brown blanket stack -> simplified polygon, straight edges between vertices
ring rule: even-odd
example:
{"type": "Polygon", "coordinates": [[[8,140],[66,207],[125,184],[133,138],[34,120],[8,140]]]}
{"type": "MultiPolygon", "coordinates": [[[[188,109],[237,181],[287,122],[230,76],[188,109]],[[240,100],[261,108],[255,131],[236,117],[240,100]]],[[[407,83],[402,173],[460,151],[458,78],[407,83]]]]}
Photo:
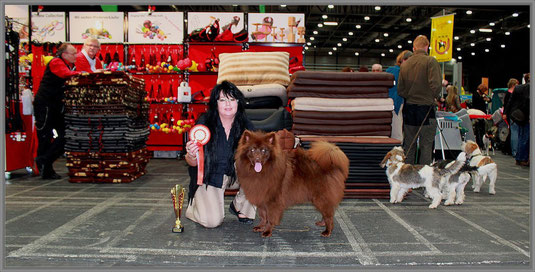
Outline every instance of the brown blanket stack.
{"type": "Polygon", "coordinates": [[[76,76],[67,81],[67,89],[65,93],[65,105],[66,141],[65,148],[67,160],[66,164],[69,171],[70,182],[127,183],[132,181],[143,175],[151,154],[146,148],[146,143],[149,133],[148,111],[150,106],[145,100],[146,92],[143,80],[132,77],[122,72],[103,72],[76,76]]]}
{"type": "Polygon", "coordinates": [[[346,183],[345,198],[389,198],[389,186],[384,169],[380,168],[379,164],[384,156],[393,146],[400,145],[398,140],[390,138],[393,105],[393,101],[388,97],[388,89],[394,85],[394,77],[391,73],[350,72],[299,71],[292,75],[290,84],[288,88],[288,98],[294,98],[291,104],[292,108],[293,124],[292,131],[300,138],[305,148],[310,147],[310,142],[320,140],[326,140],[334,143],[341,148],[350,160],[350,172],[346,183]]]}

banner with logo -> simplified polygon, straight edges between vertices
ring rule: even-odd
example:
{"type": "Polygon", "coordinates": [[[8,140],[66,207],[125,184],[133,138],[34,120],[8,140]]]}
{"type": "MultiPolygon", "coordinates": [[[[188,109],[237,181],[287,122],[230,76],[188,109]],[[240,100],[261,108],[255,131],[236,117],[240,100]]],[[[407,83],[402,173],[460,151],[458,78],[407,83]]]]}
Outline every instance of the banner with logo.
{"type": "Polygon", "coordinates": [[[432,19],[431,33],[430,48],[431,46],[430,55],[431,56],[435,57],[438,62],[444,62],[452,60],[452,48],[454,15],[452,14],[443,16],[430,18],[432,19]]]}

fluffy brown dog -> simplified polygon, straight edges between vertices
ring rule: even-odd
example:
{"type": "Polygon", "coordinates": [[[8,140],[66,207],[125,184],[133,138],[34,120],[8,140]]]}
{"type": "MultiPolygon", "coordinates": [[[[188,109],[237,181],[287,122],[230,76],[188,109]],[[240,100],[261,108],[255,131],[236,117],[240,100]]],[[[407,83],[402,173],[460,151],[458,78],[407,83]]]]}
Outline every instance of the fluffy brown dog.
{"type": "Polygon", "coordinates": [[[326,237],[331,235],[334,224],[333,216],[338,205],[343,198],[345,185],[349,170],[349,161],[346,155],[335,145],[327,142],[314,142],[309,150],[299,148],[283,152],[278,143],[279,140],[275,133],[253,132],[246,130],[242,136],[235,156],[237,176],[247,198],[257,209],[261,222],[252,229],[256,232],[262,232],[263,237],[271,237],[273,228],[280,223],[284,210],[293,205],[310,201],[322,215],[323,219],[315,224],[327,228],[320,234],[326,237]]]}

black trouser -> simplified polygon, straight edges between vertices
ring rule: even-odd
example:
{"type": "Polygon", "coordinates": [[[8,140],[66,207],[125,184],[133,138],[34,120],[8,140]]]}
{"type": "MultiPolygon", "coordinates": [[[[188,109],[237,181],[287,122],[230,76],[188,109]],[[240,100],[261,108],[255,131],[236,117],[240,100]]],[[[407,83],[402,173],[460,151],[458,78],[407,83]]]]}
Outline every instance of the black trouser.
{"type": "Polygon", "coordinates": [[[37,160],[42,163],[44,167],[41,175],[48,174],[53,170],[52,166],[55,160],[63,154],[65,142],[65,126],[64,117],[62,108],[59,109],[48,105],[44,105],[35,103],[34,108],[35,122],[38,140],[37,160]],[[56,130],[58,136],[53,139],[53,130],[56,130]]]}

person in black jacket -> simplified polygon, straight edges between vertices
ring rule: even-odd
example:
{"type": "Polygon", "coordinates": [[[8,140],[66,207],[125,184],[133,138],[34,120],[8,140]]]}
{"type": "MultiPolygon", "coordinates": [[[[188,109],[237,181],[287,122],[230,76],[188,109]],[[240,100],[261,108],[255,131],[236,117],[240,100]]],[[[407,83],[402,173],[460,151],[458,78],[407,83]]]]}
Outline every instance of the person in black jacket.
{"type": "MultiPolygon", "coordinates": [[[[473,93],[472,98],[472,108],[480,110],[485,114],[487,114],[487,104],[491,99],[487,94],[488,88],[485,84],[480,84],[477,89],[477,91],[473,93]]],[[[474,123],[474,132],[477,145],[482,148],[483,144],[482,139],[486,132],[485,129],[485,120],[481,119],[477,119],[474,123]]]]}
{"type": "Polygon", "coordinates": [[[503,118],[508,118],[518,125],[518,141],[517,152],[515,157],[517,165],[525,166],[529,166],[529,149],[530,127],[530,105],[529,101],[530,93],[530,81],[528,76],[525,84],[517,85],[514,90],[509,101],[504,110],[507,114],[503,118]]]}
{"type": "Polygon", "coordinates": [[[64,108],[63,99],[65,88],[65,83],[68,78],[81,72],[74,71],[77,51],[70,43],[64,43],[57,49],[57,57],[53,58],[47,65],[37,93],[36,93],[33,105],[34,105],[35,124],[38,140],[37,156],[35,160],[42,179],[60,179],[61,177],[54,171],[53,166],[54,161],[62,155],[64,151],[65,137],[64,108]],[[58,137],[54,139],[54,129],[58,137]]]}
{"type": "MultiPolygon", "coordinates": [[[[197,157],[199,148],[194,141],[187,141],[186,146],[186,161],[189,166],[188,170],[190,175],[189,196],[188,206],[185,214],[187,218],[207,228],[215,228],[222,224],[224,217],[224,189],[239,189],[239,181],[237,181],[234,165],[234,156],[239,140],[245,129],[254,130],[254,126],[245,114],[245,99],[241,91],[233,84],[227,81],[221,83],[215,86],[211,92],[208,111],[198,119],[197,124],[203,124],[210,130],[211,138],[204,147],[204,172],[203,185],[197,186],[197,157]]],[[[230,205],[229,211],[238,217],[239,223],[252,224],[256,214],[256,207],[247,200],[241,188],[230,205]]]]}

